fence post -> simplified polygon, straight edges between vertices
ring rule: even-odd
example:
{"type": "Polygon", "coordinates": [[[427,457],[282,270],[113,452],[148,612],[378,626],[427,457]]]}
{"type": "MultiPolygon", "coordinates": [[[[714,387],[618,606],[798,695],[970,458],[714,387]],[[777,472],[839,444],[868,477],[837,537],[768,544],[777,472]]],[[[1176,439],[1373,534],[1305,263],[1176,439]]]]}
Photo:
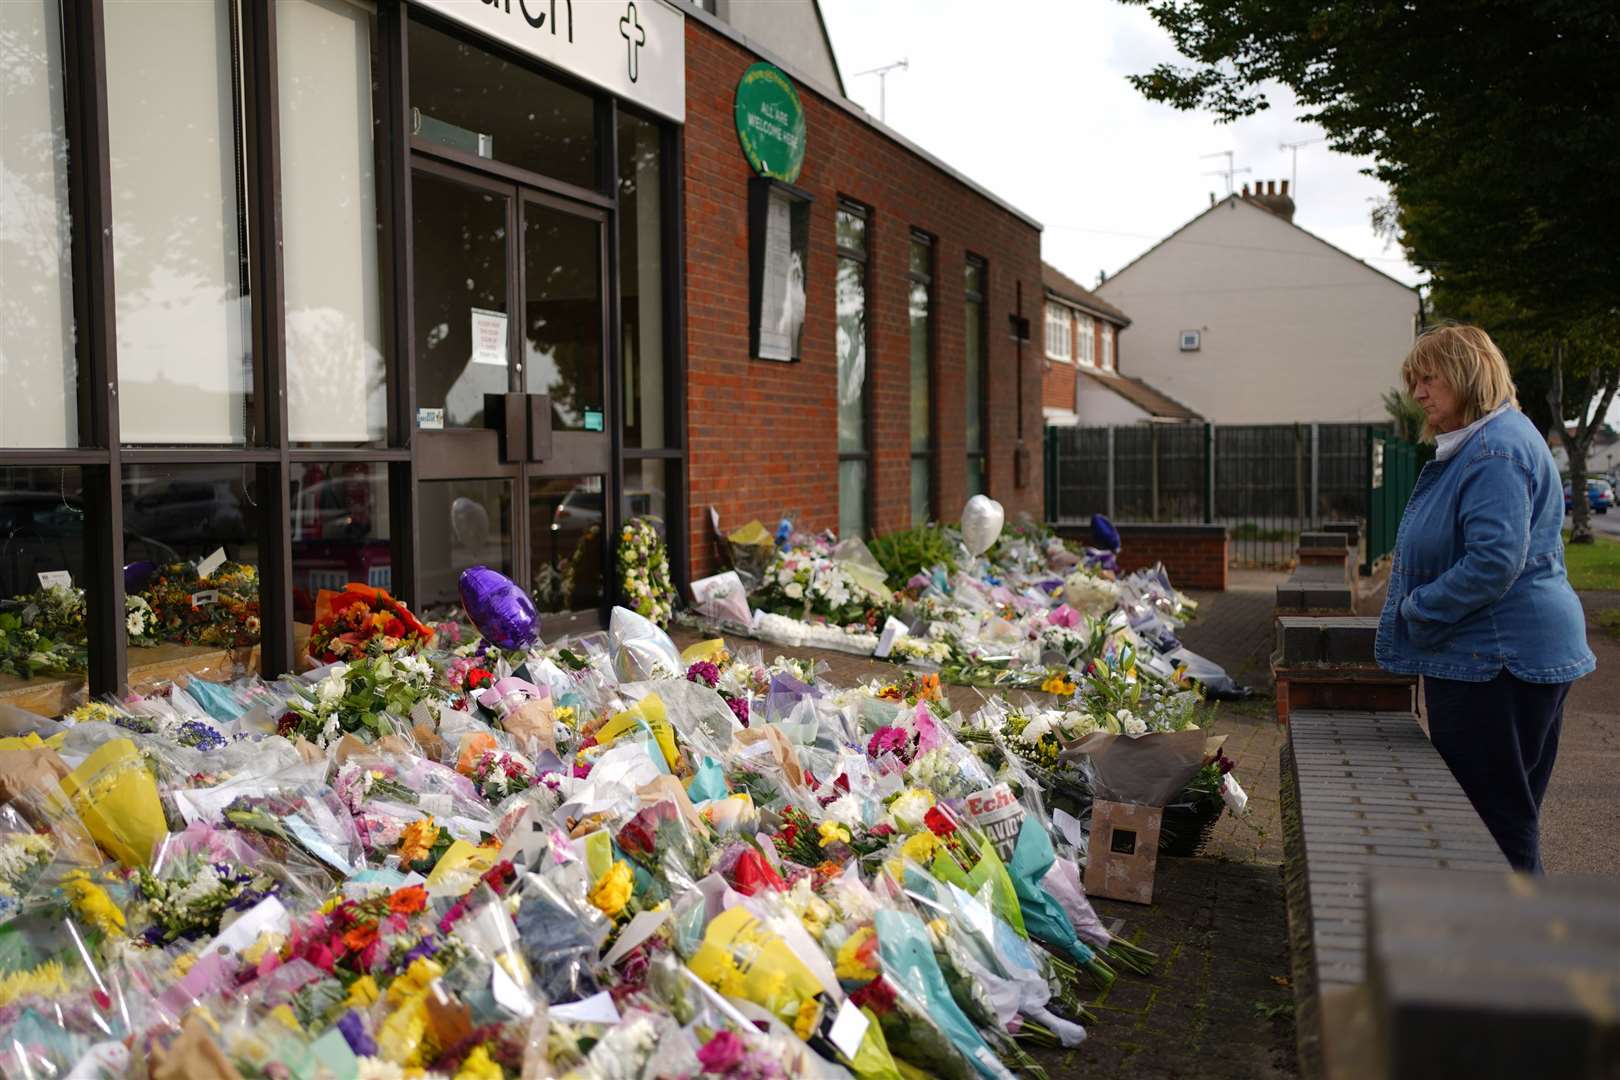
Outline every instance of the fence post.
{"type": "Polygon", "coordinates": [[[1059,489],[1057,478],[1057,463],[1056,428],[1049,426],[1044,428],[1043,438],[1044,520],[1049,523],[1057,520],[1058,504],[1057,493],[1059,489]]]}
{"type": "Polygon", "coordinates": [[[1310,490],[1310,509],[1308,520],[1313,528],[1319,523],[1321,514],[1320,507],[1320,437],[1319,424],[1314,421],[1311,425],[1310,451],[1311,457],[1310,490]]]}
{"type": "Polygon", "coordinates": [[[1157,522],[1159,517],[1159,425],[1150,422],[1150,498],[1151,520],[1157,522]]]}
{"type": "Polygon", "coordinates": [[[1111,521],[1116,517],[1115,498],[1115,429],[1112,425],[1107,428],[1106,513],[1111,521]]]}
{"type": "Polygon", "coordinates": [[[1214,523],[1215,501],[1215,444],[1213,423],[1205,422],[1204,427],[1204,523],[1209,524],[1214,523]]]}

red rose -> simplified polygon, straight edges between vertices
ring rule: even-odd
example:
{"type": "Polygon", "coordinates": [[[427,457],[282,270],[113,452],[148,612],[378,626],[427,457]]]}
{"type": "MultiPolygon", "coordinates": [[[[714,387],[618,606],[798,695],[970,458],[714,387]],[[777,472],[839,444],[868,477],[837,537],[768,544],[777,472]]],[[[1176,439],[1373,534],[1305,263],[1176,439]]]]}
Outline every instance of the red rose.
{"type": "Polygon", "coordinates": [[[468,671],[467,682],[468,689],[477,689],[492,681],[492,673],[486,669],[475,668],[468,671]]]}

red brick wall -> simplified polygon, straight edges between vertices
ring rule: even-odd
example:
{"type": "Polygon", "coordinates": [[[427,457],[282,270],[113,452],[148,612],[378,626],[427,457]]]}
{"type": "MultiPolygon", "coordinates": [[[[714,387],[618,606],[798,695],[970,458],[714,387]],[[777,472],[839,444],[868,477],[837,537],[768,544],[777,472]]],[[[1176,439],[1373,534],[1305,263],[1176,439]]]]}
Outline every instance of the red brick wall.
{"type": "Polygon", "coordinates": [[[1075,384],[1078,377],[1074,364],[1051,360],[1043,360],[1046,370],[1043,395],[1043,404],[1048,407],[1073,411],[1076,405],[1075,384]]]}
{"type": "Polygon", "coordinates": [[[812,193],[803,360],[791,365],[749,358],[747,192],[750,170],[738,144],[733,113],[736,82],[755,56],[693,19],[688,19],[685,157],[687,336],[688,501],[692,577],[712,572],[719,559],[707,519],[711,503],[728,531],[754,517],[772,526],[784,511],[797,511],[801,528],[837,528],[838,508],[834,286],[834,215],[840,194],[869,206],[867,275],[869,392],[874,416],[868,435],[877,533],[907,527],[910,523],[908,255],[913,226],[935,236],[934,295],[937,473],[935,499],[941,517],[956,518],[965,492],[964,265],[968,251],[987,260],[988,433],[989,493],[1014,514],[1042,512],[1042,294],[1039,231],[799,84],[808,129],[805,165],[796,185],[812,193]],[[1019,283],[1032,340],[1023,344],[1025,485],[1014,488],[1014,450],[1018,425],[1017,356],[1007,317],[1019,309],[1019,283]]]}
{"type": "MultiPolygon", "coordinates": [[[[1114,523],[1122,541],[1117,563],[1124,574],[1162,562],[1175,588],[1184,589],[1193,588],[1225,591],[1228,583],[1229,542],[1225,528],[1195,525],[1178,528],[1174,525],[1114,523]]],[[[1088,544],[1092,543],[1089,525],[1073,523],[1055,523],[1054,527],[1060,536],[1088,544]]]]}

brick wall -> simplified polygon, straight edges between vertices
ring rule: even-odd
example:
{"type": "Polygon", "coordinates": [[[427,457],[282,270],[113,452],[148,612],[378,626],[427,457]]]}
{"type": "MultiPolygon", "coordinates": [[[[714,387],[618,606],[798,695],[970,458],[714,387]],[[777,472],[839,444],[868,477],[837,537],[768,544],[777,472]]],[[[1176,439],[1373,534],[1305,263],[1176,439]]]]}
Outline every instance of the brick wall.
{"type": "MultiPolygon", "coordinates": [[[[1125,573],[1159,563],[1163,564],[1174,586],[1181,589],[1194,588],[1224,591],[1227,587],[1229,544],[1226,527],[1217,525],[1140,523],[1115,523],[1122,542],[1117,562],[1125,573]]],[[[1053,526],[1061,536],[1091,544],[1091,533],[1088,525],[1058,523],[1053,526]]]]}
{"type": "Polygon", "coordinates": [[[1074,411],[1076,404],[1075,388],[1078,377],[1074,364],[1042,358],[1045,369],[1043,404],[1047,407],[1074,411]]]}
{"type": "Polygon", "coordinates": [[[688,474],[691,575],[711,573],[719,560],[706,517],[712,503],[727,530],[756,517],[772,525],[784,511],[797,511],[801,528],[836,528],[838,519],[834,214],[840,194],[869,206],[867,283],[871,469],[877,533],[907,527],[910,523],[908,256],[912,227],[934,235],[936,506],[941,517],[954,520],[965,497],[964,266],[968,251],[987,260],[986,338],[989,372],[988,489],[1011,516],[1041,512],[1043,317],[1039,230],[801,85],[807,130],[807,157],[797,185],[813,194],[802,361],[786,365],[749,358],[747,188],[750,171],[738,145],[733,114],[736,82],[757,57],[693,19],[688,19],[685,152],[688,474]],[[1023,346],[1023,425],[1028,464],[1023,488],[1014,488],[1014,450],[1018,429],[1017,346],[1008,333],[1008,316],[1020,308],[1032,336],[1023,346]]]}

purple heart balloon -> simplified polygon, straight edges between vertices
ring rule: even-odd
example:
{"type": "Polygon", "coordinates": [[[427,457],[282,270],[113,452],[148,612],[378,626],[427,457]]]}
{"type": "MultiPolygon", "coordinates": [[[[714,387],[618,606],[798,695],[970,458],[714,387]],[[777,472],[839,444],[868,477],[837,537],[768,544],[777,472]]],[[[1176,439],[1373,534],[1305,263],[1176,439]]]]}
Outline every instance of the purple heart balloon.
{"type": "Polygon", "coordinates": [[[123,573],[126,593],[133,593],[138,592],[156,570],[156,563],[151,560],[139,560],[126,564],[123,573]]]}
{"type": "Polygon", "coordinates": [[[508,577],[486,566],[475,566],[464,571],[459,578],[459,593],[464,607],[475,626],[486,639],[503,650],[526,649],[538,641],[540,634],[540,619],[531,598],[508,577]]]}

